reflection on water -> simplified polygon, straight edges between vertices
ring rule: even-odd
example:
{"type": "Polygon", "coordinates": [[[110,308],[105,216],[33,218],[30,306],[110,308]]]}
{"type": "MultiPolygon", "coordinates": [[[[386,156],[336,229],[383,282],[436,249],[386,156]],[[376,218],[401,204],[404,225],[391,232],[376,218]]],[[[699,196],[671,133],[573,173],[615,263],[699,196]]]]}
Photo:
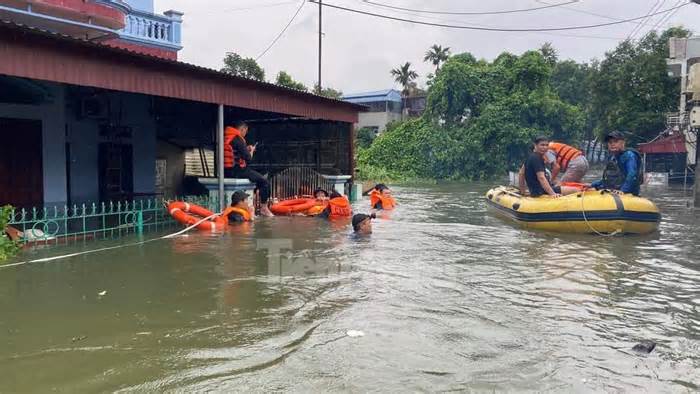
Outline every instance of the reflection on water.
{"type": "MultiPolygon", "coordinates": [[[[223,236],[197,234],[55,262],[0,269],[0,392],[33,391],[273,391],[434,391],[457,390],[490,391],[635,391],[668,392],[698,391],[700,384],[700,271],[697,255],[700,227],[698,214],[688,210],[680,191],[650,190],[664,213],[659,233],[647,236],[607,238],[527,232],[488,214],[482,196],[488,185],[464,184],[394,189],[401,204],[396,211],[379,215],[371,237],[353,238],[348,221],[332,222],[306,218],[277,218],[236,226],[223,236]],[[659,344],[653,354],[642,356],[631,351],[632,346],[643,339],[659,344]],[[348,330],[363,331],[364,337],[348,337],[348,330]]],[[[79,247],[31,252],[35,255],[52,255],[79,247]]],[[[363,212],[368,205],[365,200],[356,205],[363,212]]]]}

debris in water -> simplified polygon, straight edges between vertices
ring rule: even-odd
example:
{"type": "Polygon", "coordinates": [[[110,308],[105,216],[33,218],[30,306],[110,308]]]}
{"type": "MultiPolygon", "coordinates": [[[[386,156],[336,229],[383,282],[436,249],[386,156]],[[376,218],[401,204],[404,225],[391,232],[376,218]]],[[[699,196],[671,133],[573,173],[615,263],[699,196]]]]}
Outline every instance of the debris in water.
{"type": "Polygon", "coordinates": [[[105,290],[100,292],[97,294],[100,296],[105,296],[107,293],[107,291],[105,290]]]}
{"type": "Polygon", "coordinates": [[[644,353],[648,354],[652,352],[655,348],[656,347],[656,343],[651,341],[643,341],[633,346],[632,350],[640,353],[644,353]]]}
{"type": "Polygon", "coordinates": [[[346,332],[347,336],[352,337],[362,337],[365,335],[364,332],[356,330],[350,330],[346,332]]]}
{"type": "Polygon", "coordinates": [[[153,333],[151,332],[140,332],[135,334],[138,336],[143,336],[150,335],[153,333]]]}
{"type": "Polygon", "coordinates": [[[79,337],[74,337],[72,338],[72,342],[76,342],[81,341],[87,339],[87,336],[77,336],[79,337]]]}

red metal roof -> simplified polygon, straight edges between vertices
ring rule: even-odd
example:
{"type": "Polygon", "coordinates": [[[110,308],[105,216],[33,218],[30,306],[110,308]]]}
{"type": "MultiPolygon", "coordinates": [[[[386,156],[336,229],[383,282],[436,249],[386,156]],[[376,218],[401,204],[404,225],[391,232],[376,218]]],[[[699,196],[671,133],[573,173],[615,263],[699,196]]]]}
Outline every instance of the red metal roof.
{"type": "Polygon", "coordinates": [[[685,142],[685,136],[681,133],[677,133],[648,143],[639,144],[638,148],[639,152],[649,154],[666,154],[687,153],[685,142]]]}
{"type": "Polygon", "coordinates": [[[172,60],[164,59],[74,38],[6,21],[0,21],[0,74],[84,86],[203,102],[277,113],[292,116],[356,123],[360,113],[365,107],[248,79],[229,75],[210,69],[172,60]]]}

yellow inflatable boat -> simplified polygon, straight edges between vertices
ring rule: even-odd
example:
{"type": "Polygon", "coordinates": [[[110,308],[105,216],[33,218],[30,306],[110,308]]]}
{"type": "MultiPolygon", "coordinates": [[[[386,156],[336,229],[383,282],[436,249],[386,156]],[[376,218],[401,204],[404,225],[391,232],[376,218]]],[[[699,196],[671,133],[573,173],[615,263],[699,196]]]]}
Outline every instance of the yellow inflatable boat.
{"type": "Polygon", "coordinates": [[[649,200],[631,195],[618,195],[605,190],[601,191],[591,190],[561,197],[557,199],[547,196],[534,198],[522,196],[516,188],[500,186],[488,191],[486,197],[489,206],[505,216],[516,221],[526,228],[548,231],[572,233],[597,233],[610,234],[615,233],[644,234],[656,231],[661,217],[659,210],[654,203],[649,200]]]}

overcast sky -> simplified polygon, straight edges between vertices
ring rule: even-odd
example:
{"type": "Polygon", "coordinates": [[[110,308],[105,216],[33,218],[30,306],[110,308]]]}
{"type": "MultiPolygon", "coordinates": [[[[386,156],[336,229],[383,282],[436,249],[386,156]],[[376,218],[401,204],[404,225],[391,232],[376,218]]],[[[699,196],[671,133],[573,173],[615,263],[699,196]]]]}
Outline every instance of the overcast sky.
{"type": "MultiPolygon", "coordinates": [[[[453,53],[470,52],[480,58],[492,59],[504,50],[517,53],[536,48],[548,40],[558,49],[560,57],[584,61],[601,56],[635,30],[635,22],[600,28],[550,33],[513,33],[460,30],[414,25],[350,13],[324,7],[324,32],[323,83],[348,93],[396,87],[389,70],[409,60],[421,76],[420,84],[433,67],[423,62],[423,56],[429,46],[436,44],[450,47],[453,53]]],[[[219,69],[226,51],[234,51],[245,57],[257,57],[281,31],[301,4],[303,0],[156,0],[156,9],[161,12],[172,8],[184,12],[183,47],[179,60],[207,67],[219,69]]],[[[327,3],[410,19],[439,23],[506,28],[531,28],[577,26],[611,22],[612,18],[625,19],[646,15],[658,3],[660,12],[688,0],[581,0],[565,6],[529,12],[481,16],[418,14],[411,12],[389,10],[366,4],[363,0],[323,0],[327,3]]],[[[285,70],[310,87],[317,79],[317,46],[318,6],[307,2],[288,30],[277,43],[259,62],[265,68],[267,80],[273,80],[280,70],[285,70]]],[[[571,0],[372,0],[377,3],[421,10],[459,12],[485,12],[543,7],[544,3],[565,3],[571,0]]],[[[695,31],[700,31],[700,5],[691,4],[683,8],[662,25],[683,25],[695,31]]],[[[661,21],[661,15],[645,21],[642,34],[661,21]]]]}

